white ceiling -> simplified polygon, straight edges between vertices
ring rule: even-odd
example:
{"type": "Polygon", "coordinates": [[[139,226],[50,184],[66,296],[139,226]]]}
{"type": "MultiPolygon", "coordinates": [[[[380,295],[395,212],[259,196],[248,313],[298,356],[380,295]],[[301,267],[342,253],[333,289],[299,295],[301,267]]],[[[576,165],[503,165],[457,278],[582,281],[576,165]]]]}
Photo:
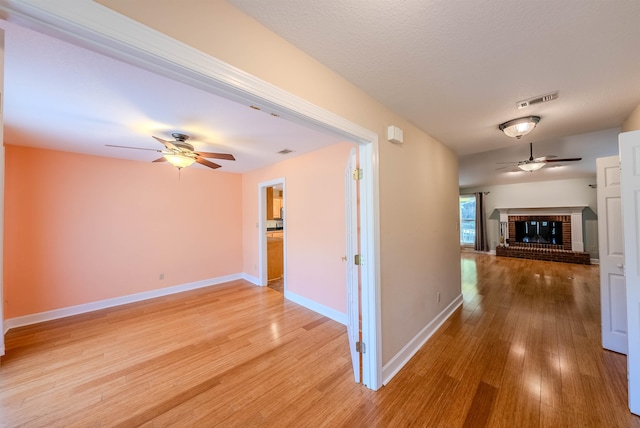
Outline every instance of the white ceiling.
{"type": "MultiPolygon", "coordinates": [[[[640,0],[490,0],[417,1],[377,0],[360,1],[330,0],[312,2],[305,0],[277,0],[266,2],[250,0],[228,0],[278,34],[349,80],[461,155],[467,155],[517,146],[517,160],[528,158],[528,141],[563,144],[565,137],[619,127],[640,101],[640,0]],[[517,141],[503,135],[497,128],[501,122],[527,115],[539,115],[543,119],[526,141],[517,141]],[[558,100],[519,110],[515,102],[559,90],[558,100]]],[[[493,174],[492,181],[530,181],[540,178],[534,174],[516,178],[493,174]]],[[[493,168],[497,153],[476,158],[493,168]]],[[[565,149],[549,147],[550,154],[558,154],[565,149]]],[[[590,157],[586,150],[578,150],[577,156],[590,157]]],[[[595,163],[588,168],[595,174],[595,163]]],[[[464,170],[469,162],[460,162],[464,170]]],[[[484,184],[479,178],[474,184],[484,184]]]]}
{"type": "MultiPolygon", "coordinates": [[[[0,21],[0,27],[5,28],[5,96],[4,103],[5,143],[31,146],[64,151],[150,162],[162,155],[151,151],[110,148],[106,144],[158,149],[163,147],[152,136],[173,140],[170,133],[178,131],[191,135],[190,141],[198,151],[232,153],[238,161],[213,160],[223,166],[219,171],[242,173],[341,141],[339,137],[320,132],[209,93],[51,37],[41,34],[6,21],[0,21]],[[286,148],[296,151],[284,156],[276,153],[286,148]]],[[[167,163],[157,167],[170,167],[167,163]]],[[[196,164],[196,168],[207,168],[196,164]]]]}
{"type": "MultiPolygon", "coordinates": [[[[267,2],[227,0],[331,68],[461,155],[461,185],[531,181],[560,177],[560,167],[529,174],[495,173],[495,161],[528,159],[528,142],[533,140],[535,153],[586,158],[564,168],[563,178],[595,173],[595,163],[587,159],[616,152],[611,136],[640,101],[640,1],[634,0],[493,0],[485,3],[472,0],[438,1],[346,0],[275,0],[267,2]],[[533,114],[543,117],[528,139],[519,141],[506,137],[496,128],[502,121],[533,114]],[[559,90],[558,100],[521,110],[515,109],[516,101],[559,90]],[[590,132],[609,130],[605,146],[591,140],[590,132]],[[563,147],[570,140],[574,146],[563,147]]],[[[158,155],[152,152],[106,148],[105,144],[158,148],[151,135],[167,139],[174,130],[192,135],[197,150],[231,152],[239,159],[236,163],[221,161],[224,171],[243,172],[284,159],[274,152],[292,147],[297,155],[341,140],[337,137],[304,127],[131,66],[5,22],[0,23],[6,29],[5,142],[26,141],[37,146],[77,152],[150,161],[158,155]]]]}

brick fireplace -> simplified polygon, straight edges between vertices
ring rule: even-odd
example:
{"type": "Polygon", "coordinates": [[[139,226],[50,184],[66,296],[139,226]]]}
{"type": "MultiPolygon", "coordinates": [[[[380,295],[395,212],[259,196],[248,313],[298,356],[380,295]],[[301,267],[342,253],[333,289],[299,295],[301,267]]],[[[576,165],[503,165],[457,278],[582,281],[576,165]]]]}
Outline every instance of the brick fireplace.
{"type": "Polygon", "coordinates": [[[585,206],[569,207],[521,208],[500,208],[501,242],[505,243],[496,247],[496,255],[500,256],[584,264],[590,264],[590,255],[584,251],[584,246],[582,230],[582,212],[585,206]],[[534,222],[546,225],[555,222],[562,231],[561,235],[562,239],[557,242],[515,242],[517,222],[534,222]]]}

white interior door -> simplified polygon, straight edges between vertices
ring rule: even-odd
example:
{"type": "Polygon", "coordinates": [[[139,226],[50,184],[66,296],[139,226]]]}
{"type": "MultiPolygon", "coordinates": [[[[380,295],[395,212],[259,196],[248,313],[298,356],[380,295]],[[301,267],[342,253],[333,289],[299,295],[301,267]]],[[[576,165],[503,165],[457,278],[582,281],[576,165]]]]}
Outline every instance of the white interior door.
{"type": "Polygon", "coordinates": [[[347,267],[346,271],[347,303],[347,325],[349,344],[353,367],[355,381],[359,383],[361,378],[360,354],[356,349],[356,344],[360,339],[359,294],[359,276],[358,267],[354,262],[354,258],[358,251],[358,218],[357,195],[357,186],[356,182],[353,178],[353,172],[357,167],[356,150],[352,149],[345,171],[346,215],[346,259],[347,267]]]}
{"type": "Polygon", "coordinates": [[[596,159],[597,173],[597,193],[600,277],[602,331],[602,344],[605,349],[620,353],[627,354],[628,345],[627,330],[626,288],[624,272],[624,250],[620,180],[620,162],[619,155],[596,159]]]}
{"type": "Polygon", "coordinates": [[[640,130],[619,134],[619,145],[621,164],[621,187],[624,240],[624,251],[627,303],[628,361],[629,405],[631,412],[640,415],[640,252],[639,248],[640,244],[640,130]]]}

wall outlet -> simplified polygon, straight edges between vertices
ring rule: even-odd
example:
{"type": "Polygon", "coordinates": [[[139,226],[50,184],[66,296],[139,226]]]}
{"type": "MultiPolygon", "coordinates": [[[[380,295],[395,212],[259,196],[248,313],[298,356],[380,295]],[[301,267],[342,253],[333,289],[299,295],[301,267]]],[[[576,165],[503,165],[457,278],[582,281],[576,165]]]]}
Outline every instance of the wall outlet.
{"type": "Polygon", "coordinates": [[[160,273],[159,278],[159,280],[164,280],[164,273],[160,273]]]}
{"type": "Polygon", "coordinates": [[[441,297],[440,292],[437,292],[437,303],[440,303],[441,299],[441,297]]]}

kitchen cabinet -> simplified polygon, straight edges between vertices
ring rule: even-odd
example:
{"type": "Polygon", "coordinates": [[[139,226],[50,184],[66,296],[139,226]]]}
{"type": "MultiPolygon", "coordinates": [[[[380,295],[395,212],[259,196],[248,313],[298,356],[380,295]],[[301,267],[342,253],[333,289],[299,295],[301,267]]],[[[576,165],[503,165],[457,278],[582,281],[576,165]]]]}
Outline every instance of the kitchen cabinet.
{"type": "Polygon", "coordinates": [[[274,197],[273,202],[273,209],[272,207],[273,213],[273,217],[276,218],[281,218],[281,209],[283,205],[282,198],[283,197],[274,197]]]}
{"type": "Polygon", "coordinates": [[[283,274],[283,239],[280,237],[267,237],[267,260],[268,280],[272,280],[282,278],[283,274]]]}
{"type": "Polygon", "coordinates": [[[281,218],[281,209],[283,206],[282,190],[277,190],[272,187],[268,187],[266,190],[266,212],[267,220],[272,220],[277,218],[281,218]]]}
{"type": "Polygon", "coordinates": [[[273,212],[274,214],[273,205],[273,195],[274,191],[273,187],[267,187],[266,190],[266,212],[267,220],[272,220],[274,219],[273,212]]]}

